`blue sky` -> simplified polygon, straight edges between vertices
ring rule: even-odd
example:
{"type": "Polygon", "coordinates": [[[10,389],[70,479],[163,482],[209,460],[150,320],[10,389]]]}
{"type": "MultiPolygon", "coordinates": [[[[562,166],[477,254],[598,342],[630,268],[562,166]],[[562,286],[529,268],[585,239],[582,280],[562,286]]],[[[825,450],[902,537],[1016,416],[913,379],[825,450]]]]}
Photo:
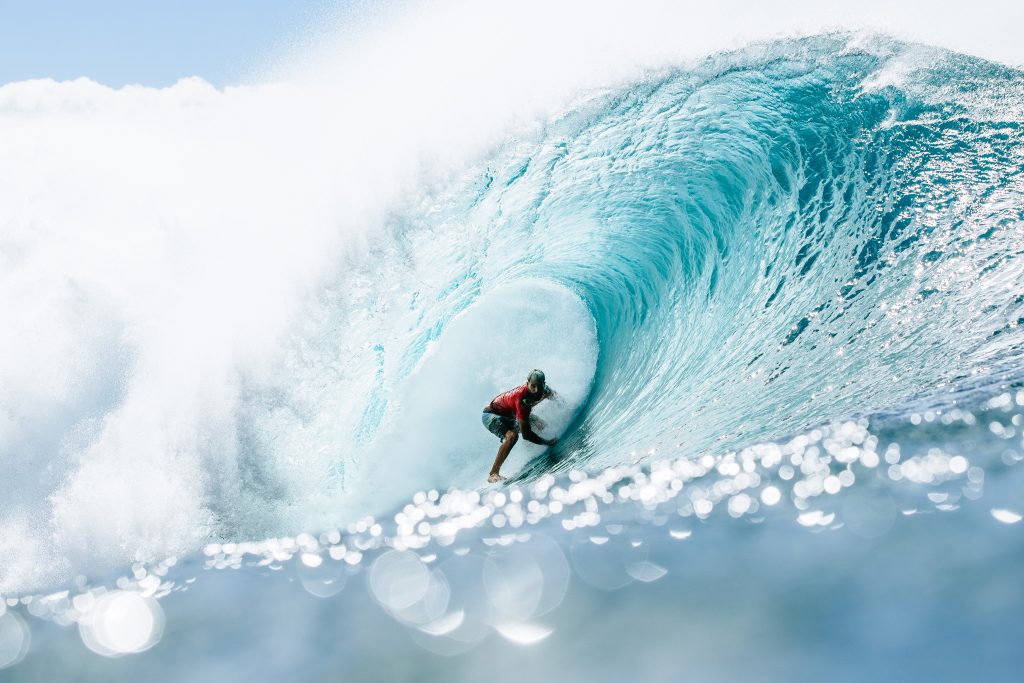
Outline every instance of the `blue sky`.
{"type": "MultiPolygon", "coordinates": [[[[187,76],[201,76],[219,87],[240,82],[289,46],[324,27],[336,28],[343,9],[366,9],[384,4],[383,0],[0,0],[0,83],[42,77],[64,80],[85,76],[113,87],[133,83],[162,87],[187,76]]],[[[1024,4],[1016,0],[983,0],[942,2],[942,12],[922,12],[921,0],[837,0],[825,4],[817,0],[767,0],[749,6],[758,9],[768,35],[781,29],[779,17],[805,32],[825,27],[866,25],[898,36],[944,46],[1013,65],[1024,65],[1024,45],[1019,36],[1024,16],[1024,4]]],[[[704,3],[694,20],[721,24],[723,10],[704,3]]],[[[737,28],[737,38],[765,37],[758,32],[737,28]]]]}
{"type": "Polygon", "coordinates": [[[62,80],[85,76],[113,87],[134,83],[162,87],[187,76],[200,76],[218,86],[236,83],[292,41],[320,23],[331,8],[341,4],[343,0],[0,0],[0,83],[46,77],[62,80]]]}

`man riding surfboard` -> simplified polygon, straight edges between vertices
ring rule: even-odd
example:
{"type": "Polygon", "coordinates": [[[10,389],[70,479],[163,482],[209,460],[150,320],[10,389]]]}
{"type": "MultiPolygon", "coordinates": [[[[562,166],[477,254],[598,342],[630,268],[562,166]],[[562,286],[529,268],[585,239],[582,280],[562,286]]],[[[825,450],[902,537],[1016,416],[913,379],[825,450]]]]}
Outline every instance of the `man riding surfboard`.
{"type": "MultiPolygon", "coordinates": [[[[551,446],[557,444],[557,438],[545,439],[534,432],[530,413],[533,407],[546,398],[554,398],[555,392],[546,385],[544,372],[534,369],[529,374],[525,384],[498,395],[483,409],[482,420],[485,427],[502,441],[488,479],[492,483],[502,481],[508,478],[500,475],[499,470],[521,433],[526,440],[542,445],[551,446]]],[[[542,429],[545,425],[537,418],[532,418],[532,422],[542,429]]]]}

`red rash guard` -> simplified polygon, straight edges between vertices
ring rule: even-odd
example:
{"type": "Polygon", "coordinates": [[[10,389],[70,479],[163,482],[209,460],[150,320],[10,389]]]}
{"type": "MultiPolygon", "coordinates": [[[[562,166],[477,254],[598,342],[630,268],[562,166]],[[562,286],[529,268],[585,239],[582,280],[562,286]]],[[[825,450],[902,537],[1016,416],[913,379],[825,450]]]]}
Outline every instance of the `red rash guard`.
{"type": "Polygon", "coordinates": [[[529,394],[527,386],[525,384],[503,393],[495,397],[490,403],[488,407],[490,412],[504,417],[508,417],[523,421],[528,421],[532,408],[524,404],[522,400],[524,394],[529,394]]]}

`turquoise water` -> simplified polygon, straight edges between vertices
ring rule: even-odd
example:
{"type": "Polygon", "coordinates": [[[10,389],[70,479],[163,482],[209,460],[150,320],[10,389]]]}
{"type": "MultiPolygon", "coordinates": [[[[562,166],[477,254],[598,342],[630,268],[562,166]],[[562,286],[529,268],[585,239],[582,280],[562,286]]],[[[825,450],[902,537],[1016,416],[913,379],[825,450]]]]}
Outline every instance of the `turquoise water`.
{"type": "MultiPolygon", "coordinates": [[[[23,660],[2,672],[7,680],[95,679],[204,680],[241,677],[478,680],[482,677],[698,679],[1012,679],[1021,666],[1015,638],[1021,594],[1022,425],[1021,323],[1024,319],[1024,131],[1024,77],[1021,72],[937,49],[827,35],[758,45],[657,71],[617,88],[590,93],[397,204],[361,254],[319,281],[268,361],[243,365],[228,420],[202,423],[200,515],[175,517],[146,544],[105,540],[103,520],[78,532],[99,537],[104,562],[87,562],[56,540],[64,573],[8,575],[0,654],[28,647],[23,660]],[[518,445],[506,468],[512,487],[481,489],[496,443],[478,424],[478,408],[532,367],[542,367],[566,400],[545,415],[562,442],[550,451],[518,445]]],[[[58,494],[75,501],[73,484],[58,494]]]]}

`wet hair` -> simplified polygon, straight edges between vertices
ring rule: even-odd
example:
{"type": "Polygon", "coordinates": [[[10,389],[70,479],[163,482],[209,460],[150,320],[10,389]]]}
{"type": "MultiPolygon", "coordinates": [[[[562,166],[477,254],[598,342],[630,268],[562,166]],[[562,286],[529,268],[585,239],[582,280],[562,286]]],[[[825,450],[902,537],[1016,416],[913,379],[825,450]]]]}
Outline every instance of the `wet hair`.
{"type": "Polygon", "coordinates": [[[538,369],[533,369],[528,375],[527,379],[527,383],[534,381],[540,385],[542,390],[546,389],[546,381],[544,372],[538,369]]]}

